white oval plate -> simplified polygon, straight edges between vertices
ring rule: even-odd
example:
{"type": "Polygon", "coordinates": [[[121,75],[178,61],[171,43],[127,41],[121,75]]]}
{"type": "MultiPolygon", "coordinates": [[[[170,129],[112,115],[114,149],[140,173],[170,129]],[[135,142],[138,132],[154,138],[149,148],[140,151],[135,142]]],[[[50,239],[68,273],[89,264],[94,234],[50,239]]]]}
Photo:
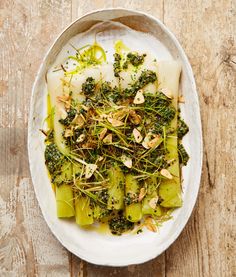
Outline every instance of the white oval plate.
{"type": "Polygon", "coordinates": [[[195,83],[191,67],[187,58],[181,46],[175,37],[158,19],[144,13],[125,9],[106,9],[92,12],[78,19],[62,32],[62,33],[55,41],[47,53],[37,74],[32,93],[28,132],[28,148],[30,167],[33,182],[36,195],[44,217],[50,229],[60,242],[70,251],[79,257],[94,264],[114,266],[124,266],[132,264],[137,264],[145,262],[158,256],[170,246],[177,238],[186,224],[192,212],[197,197],[200,181],[202,162],[202,143],[201,126],[199,106],[195,83]],[[48,69],[55,60],[62,47],[75,35],[85,31],[95,24],[105,20],[113,20],[124,24],[135,30],[151,34],[161,42],[174,59],[179,59],[182,64],[182,73],[180,87],[185,99],[185,104],[181,107],[182,115],[191,129],[184,140],[184,144],[190,156],[189,164],[183,169],[183,207],[176,210],[173,214],[173,219],[168,221],[159,229],[158,233],[144,232],[138,235],[124,235],[120,237],[110,235],[100,234],[94,231],[86,231],[80,228],[72,221],[58,219],[56,215],[56,203],[54,193],[51,187],[46,168],[44,164],[44,137],[40,134],[39,129],[41,128],[46,115],[46,86],[45,75],[48,69]]]}

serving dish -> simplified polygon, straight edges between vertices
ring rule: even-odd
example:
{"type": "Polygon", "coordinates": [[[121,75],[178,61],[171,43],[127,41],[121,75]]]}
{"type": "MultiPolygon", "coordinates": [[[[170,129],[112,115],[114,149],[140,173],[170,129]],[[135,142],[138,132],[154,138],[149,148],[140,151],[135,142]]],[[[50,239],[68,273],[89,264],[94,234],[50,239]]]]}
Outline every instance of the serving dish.
{"type": "Polygon", "coordinates": [[[200,114],[197,94],[192,70],[187,58],[182,48],[174,36],[160,21],[153,17],[144,13],[140,12],[122,9],[108,9],[93,12],[82,17],[75,21],[66,29],[62,33],[56,40],[46,55],[39,70],[33,87],[30,111],[28,138],[28,147],[30,167],[33,182],[37,198],[46,221],[51,230],[57,238],[66,248],[79,257],[92,263],[103,265],[121,266],[142,263],[151,259],[157,256],[165,250],[178,236],[186,224],[194,206],[199,188],[202,162],[202,144],[200,114]],[[168,54],[182,63],[182,73],[180,87],[185,99],[186,104],[181,107],[181,112],[183,117],[190,128],[190,132],[184,139],[184,144],[191,158],[188,164],[183,170],[183,207],[173,212],[173,219],[163,224],[158,233],[151,233],[145,232],[139,235],[128,235],[120,237],[116,237],[91,231],[89,232],[76,226],[73,222],[61,220],[56,217],[56,207],[54,194],[51,188],[46,168],[44,164],[44,138],[40,135],[39,131],[45,119],[47,95],[45,75],[48,69],[55,60],[62,47],[73,37],[79,33],[84,32],[100,21],[114,21],[119,22],[135,30],[151,34],[159,40],[161,44],[159,56],[168,54]]]}

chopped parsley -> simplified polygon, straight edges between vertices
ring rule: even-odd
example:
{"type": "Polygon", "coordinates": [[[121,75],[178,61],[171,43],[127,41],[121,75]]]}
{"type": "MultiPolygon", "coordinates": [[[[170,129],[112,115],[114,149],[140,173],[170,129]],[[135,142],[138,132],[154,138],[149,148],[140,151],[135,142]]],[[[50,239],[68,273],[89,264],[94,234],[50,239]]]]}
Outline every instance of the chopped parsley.
{"type": "Polygon", "coordinates": [[[189,156],[184,147],[182,144],[179,144],[178,147],[179,158],[180,164],[185,165],[187,165],[188,159],[189,161],[189,156]]]}
{"type": "Polygon", "coordinates": [[[82,84],[82,92],[87,96],[92,95],[95,91],[96,86],[95,81],[95,79],[91,77],[88,77],[86,80],[86,82],[82,84]]]}
{"type": "Polygon", "coordinates": [[[177,130],[178,134],[178,138],[181,139],[188,133],[189,129],[188,125],[181,119],[179,117],[178,122],[178,132],[177,130]]]}
{"type": "Polygon", "coordinates": [[[124,215],[117,215],[119,216],[114,216],[113,218],[109,220],[109,226],[112,233],[112,234],[116,235],[120,235],[125,232],[133,229],[134,227],[134,223],[131,222],[124,217],[124,215]]]}
{"type": "Polygon", "coordinates": [[[143,64],[144,60],[144,59],[146,56],[146,54],[140,55],[137,53],[133,53],[131,52],[127,54],[127,57],[125,63],[124,62],[123,68],[126,69],[128,68],[128,63],[130,63],[134,66],[138,66],[142,64],[143,64]]]}
{"type": "Polygon", "coordinates": [[[126,88],[124,91],[125,95],[128,97],[133,95],[140,89],[144,87],[148,84],[150,83],[154,83],[157,79],[157,77],[156,73],[150,70],[143,70],[141,74],[137,81],[134,82],[131,86],[131,88],[126,88]]]}
{"type": "Polygon", "coordinates": [[[64,119],[60,119],[59,121],[62,125],[67,126],[69,126],[71,124],[77,113],[77,109],[73,108],[71,108],[67,113],[67,117],[64,119]]]}
{"type": "Polygon", "coordinates": [[[121,72],[121,55],[117,53],[115,53],[114,56],[114,65],[113,63],[114,75],[115,77],[119,77],[119,73],[121,72]]]}

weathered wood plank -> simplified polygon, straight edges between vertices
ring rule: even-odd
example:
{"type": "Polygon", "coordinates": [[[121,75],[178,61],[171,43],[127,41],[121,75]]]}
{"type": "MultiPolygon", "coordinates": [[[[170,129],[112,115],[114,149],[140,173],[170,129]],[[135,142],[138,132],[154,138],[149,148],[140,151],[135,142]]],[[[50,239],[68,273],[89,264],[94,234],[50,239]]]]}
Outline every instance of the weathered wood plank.
{"type": "Polygon", "coordinates": [[[235,250],[236,230],[235,206],[236,194],[234,183],[236,179],[235,167],[236,161],[236,145],[234,137],[236,128],[235,118],[236,88],[236,68],[235,64],[236,56],[236,36],[235,1],[226,0],[218,1],[179,1],[177,6],[176,1],[166,0],[164,7],[164,22],[174,32],[186,51],[194,70],[200,99],[202,117],[204,141],[204,158],[202,182],[198,202],[194,214],[179,239],[166,253],[166,276],[236,276],[235,250]]]}
{"type": "Polygon", "coordinates": [[[165,276],[165,254],[160,255],[158,258],[143,264],[139,265],[133,265],[126,267],[105,267],[93,265],[88,263],[84,263],[84,272],[83,270],[84,275],[82,276],[89,276],[94,277],[92,276],[101,277],[109,276],[122,277],[126,276],[135,277],[146,277],[153,276],[157,277],[161,276],[165,276]]]}
{"type": "Polygon", "coordinates": [[[0,91],[0,151],[1,155],[0,180],[0,276],[70,276],[68,256],[67,252],[53,236],[49,230],[41,214],[29,176],[27,149],[27,118],[32,84],[36,72],[45,52],[49,45],[61,29],[70,22],[71,2],[64,0],[58,1],[0,0],[0,7],[0,91]]]}

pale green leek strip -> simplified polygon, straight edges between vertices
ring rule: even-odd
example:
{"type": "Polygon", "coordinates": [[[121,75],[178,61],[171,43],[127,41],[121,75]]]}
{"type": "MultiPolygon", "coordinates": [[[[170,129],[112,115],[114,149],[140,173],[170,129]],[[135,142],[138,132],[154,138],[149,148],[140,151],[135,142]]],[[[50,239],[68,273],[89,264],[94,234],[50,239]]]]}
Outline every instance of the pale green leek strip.
{"type": "Polygon", "coordinates": [[[74,200],[73,193],[71,185],[63,184],[59,186],[56,186],[56,194],[57,212],[57,216],[60,218],[72,217],[75,215],[74,204],[74,200]]]}
{"type": "MultiPolygon", "coordinates": [[[[137,202],[138,203],[133,203],[129,205],[126,205],[125,210],[125,214],[127,219],[132,222],[136,222],[140,220],[142,217],[142,207],[141,203],[137,202]]],[[[136,200],[138,199],[139,187],[137,179],[134,179],[134,176],[130,174],[127,174],[125,178],[125,188],[126,196],[132,196],[136,198],[136,200]]]]}
{"type": "MultiPolygon", "coordinates": [[[[166,155],[167,160],[175,160],[168,168],[169,172],[173,175],[173,179],[169,180],[163,180],[160,185],[159,192],[160,197],[163,199],[161,206],[166,207],[180,207],[182,204],[181,192],[180,171],[178,155],[178,143],[177,132],[174,132],[171,137],[167,137],[166,142],[166,149],[170,153],[166,155]]],[[[169,89],[173,97],[172,104],[176,110],[176,114],[174,118],[171,123],[171,127],[177,131],[177,119],[178,101],[179,79],[181,71],[181,65],[176,61],[172,61],[166,62],[164,61],[159,63],[159,74],[158,76],[160,84],[160,89],[164,88],[169,89]]]]}
{"type": "Polygon", "coordinates": [[[157,187],[158,187],[157,178],[153,177],[151,177],[145,181],[147,185],[147,193],[142,202],[142,213],[145,215],[151,215],[160,216],[162,215],[162,211],[161,207],[157,204],[155,208],[151,207],[152,205],[150,204],[152,200],[153,199],[154,199],[158,200],[157,187]]]}
{"type": "Polygon", "coordinates": [[[75,200],[75,209],[76,215],[75,213],[76,223],[81,226],[89,225],[93,224],[94,221],[93,216],[93,212],[91,207],[90,206],[90,198],[87,196],[78,196],[75,200]]]}
{"type": "Polygon", "coordinates": [[[108,196],[108,209],[113,209],[118,210],[123,209],[124,203],[124,187],[125,179],[123,174],[119,166],[115,165],[115,166],[109,169],[108,172],[109,179],[108,196]]]}
{"type": "Polygon", "coordinates": [[[60,102],[58,102],[58,96],[62,96],[63,94],[63,85],[61,80],[64,78],[64,72],[59,71],[54,73],[50,71],[49,71],[47,75],[47,79],[48,91],[50,99],[50,106],[51,110],[53,110],[52,120],[51,124],[54,130],[54,141],[57,146],[59,150],[63,155],[67,156],[69,152],[69,150],[65,143],[65,140],[63,136],[63,133],[65,129],[64,126],[58,121],[61,119],[63,110],[65,112],[64,104],[60,102]]]}

